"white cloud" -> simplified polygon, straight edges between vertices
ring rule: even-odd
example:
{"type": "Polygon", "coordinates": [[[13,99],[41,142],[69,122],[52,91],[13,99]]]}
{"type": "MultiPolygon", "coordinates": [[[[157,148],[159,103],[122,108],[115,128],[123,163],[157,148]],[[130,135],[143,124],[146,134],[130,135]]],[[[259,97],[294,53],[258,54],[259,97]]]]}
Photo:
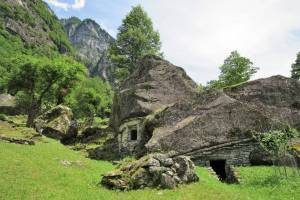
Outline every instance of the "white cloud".
{"type": "Polygon", "coordinates": [[[86,0],[74,0],[74,2],[73,3],[69,3],[63,2],[60,0],[46,0],[47,3],[48,1],[48,3],[53,5],[54,6],[61,8],[65,10],[72,9],[80,9],[84,7],[85,6],[86,0]]]}
{"type": "Polygon", "coordinates": [[[294,60],[298,51],[300,51],[300,16],[299,14],[300,0],[228,0],[224,1],[220,0],[154,0],[152,1],[142,0],[142,4],[153,20],[156,28],[159,30],[163,44],[163,50],[168,60],[185,68],[190,76],[199,82],[204,83],[212,79],[216,79],[219,73],[218,67],[222,64],[224,59],[234,50],[238,50],[242,55],[251,59],[254,63],[260,69],[255,78],[265,77],[277,74],[281,74],[286,76],[290,76],[290,67],[294,60]]]}

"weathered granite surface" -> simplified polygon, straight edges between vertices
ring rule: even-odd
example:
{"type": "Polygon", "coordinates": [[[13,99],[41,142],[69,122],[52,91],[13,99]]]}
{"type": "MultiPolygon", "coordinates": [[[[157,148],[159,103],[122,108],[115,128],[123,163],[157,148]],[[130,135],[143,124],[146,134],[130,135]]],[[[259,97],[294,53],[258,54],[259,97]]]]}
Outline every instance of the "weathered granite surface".
{"type": "Polygon", "coordinates": [[[153,188],[172,189],[179,185],[179,184],[197,182],[199,179],[195,171],[195,167],[193,163],[189,158],[190,157],[182,156],[173,157],[171,152],[168,154],[154,154],[148,155],[136,161],[130,163],[125,166],[104,175],[100,183],[110,189],[130,190],[135,189],[139,189],[147,187],[153,188]]]}
{"type": "Polygon", "coordinates": [[[63,140],[76,137],[77,133],[77,125],[75,121],[73,119],[73,114],[70,108],[60,105],[51,109],[37,118],[34,122],[34,125],[36,129],[39,133],[52,138],[60,140],[63,140]]]}
{"type": "Polygon", "coordinates": [[[113,107],[112,125],[118,133],[118,146],[120,154],[141,156],[147,153],[176,151],[178,155],[189,155],[197,164],[208,165],[208,161],[213,160],[225,159],[229,165],[247,165],[251,163],[250,156],[260,146],[252,137],[252,132],[265,132],[269,130],[289,126],[300,130],[300,82],[294,79],[278,76],[251,81],[220,90],[214,90],[199,92],[196,85],[186,74],[183,69],[179,68],[164,60],[157,57],[147,56],[141,62],[139,67],[124,83],[116,94],[113,107]]]}
{"type": "Polygon", "coordinates": [[[138,68],[121,86],[115,96],[113,106],[112,121],[114,127],[118,128],[122,122],[133,117],[143,117],[154,112],[155,111],[179,101],[189,101],[190,98],[196,94],[197,89],[197,85],[186,73],[183,69],[155,56],[147,56],[141,60],[138,68]]]}
{"type": "Polygon", "coordinates": [[[111,64],[108,55],[108,50],[109,44],[114,42],[114,38],[102,28],[101,28],[99,24],[94,21],[90,19],[86,19],[82,21],[76,17],[72,17],[68,19],[62,19],[61,21],[71,42],[78,53],[80,58],[85,61],[89,70],[91,76],[96,76],[94,75],[100,76],[107,80],[112,80],[113,78],[110,73],[108,69],[111,64]]]}

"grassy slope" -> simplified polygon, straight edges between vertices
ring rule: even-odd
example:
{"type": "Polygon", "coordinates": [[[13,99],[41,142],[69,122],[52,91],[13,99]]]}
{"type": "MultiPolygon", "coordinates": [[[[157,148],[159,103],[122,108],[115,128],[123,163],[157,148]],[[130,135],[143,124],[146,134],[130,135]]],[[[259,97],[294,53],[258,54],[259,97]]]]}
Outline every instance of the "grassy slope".
{"type": "MultiPolygon", "coordinates": [[[[279,180],[273,177],[273,171],[271,167],[250,167],[240,168],[242,183],[241,185],[229,185],[221,183],[207,173],[205,169],[201,168],[197,168],[198,173],[202,182],[180,187],[175,190],[155,190],[149,189],[137,191],[125,192],[121,192],[111,191],[97,185],[103,173],[104,173],[114,168],[110,162],[89,160],[80,153],[71,150],[54,140],[43,138],[43,142],[39,142],[34,146],[30,146],[11,144],[0,141],[0,199],[6,200],[15,199],[81,199],[88,199],[113,200],[117,199],[132,200],[136,199],[141,200],[145,199],[166,200],[179,200],[202,199],[224,200],[228,199],[232,200],[237,199],[286,199],[290,200],[295,199],[300,199],[300,178],[296,178],[287,180],[279,180]],[[63,159],[73,163],[68,166],[62,164],[63,159]]],[[[4,129],[0,125],[0,131],[4,129]]]]}

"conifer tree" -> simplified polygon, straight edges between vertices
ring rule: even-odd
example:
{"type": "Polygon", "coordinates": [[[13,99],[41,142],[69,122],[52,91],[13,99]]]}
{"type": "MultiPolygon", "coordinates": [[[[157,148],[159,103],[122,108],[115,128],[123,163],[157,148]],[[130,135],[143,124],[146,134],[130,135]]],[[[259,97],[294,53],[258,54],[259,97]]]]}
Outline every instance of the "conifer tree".
{"type": "Polygon", "coordinates": [[[161,48],[160,36],[158,32],[154,30],[152,21],[151,20],[141,6],[138,5],[132,8],[132,9],[123,21],[121,26],[119,27],[117,36],[116,43],[112,44],[109,49],[110,58],[113,64],[112,69],[113,74],[120,80],[125,79],[128,75],[128,74],[133,72],[136,67],[139,60],[146,55],[154,55],[161,56],[160,48],[161,48]]]}
{"type": "Polygon", "coordinates": [[[293,64],[292,65],[291,77],[295,79],[298,79],[299,81],[300,77],[300,51],[297,55],[297,57],[295,63],[293,64]]]}

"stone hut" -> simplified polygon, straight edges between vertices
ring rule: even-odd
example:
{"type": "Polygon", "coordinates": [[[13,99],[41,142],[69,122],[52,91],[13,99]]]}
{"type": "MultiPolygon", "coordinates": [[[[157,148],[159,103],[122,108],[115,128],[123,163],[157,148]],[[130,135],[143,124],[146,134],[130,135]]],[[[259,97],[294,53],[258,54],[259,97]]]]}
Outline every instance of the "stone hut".
{"type": "MultiPolygon", "coordinates": [[[[195,83],[187,75],[183,69],[157,57],[148,56],[141,61],[140,66],[125,82],[115,96],[113,110],[112,125],[118,133],[118,146],[120,155],[134,155],[141,156],[147,153],[176,151],[178,155],[188,155],[197,164],[215,167],[227,165],[248,165],[252,162],[261,162],[250,158],[257,158],[256,154],[263,152],[259,145],[252,137],[252,132],[263,132],[283,126],[289,125],[300,130],[300,81],[280,76],[275,76],[268,78],[255,80],[222,90],[199,92],[195,83]]],[[[263,156],[258,156],[261,161],[265,162],[263,156]]]]}

